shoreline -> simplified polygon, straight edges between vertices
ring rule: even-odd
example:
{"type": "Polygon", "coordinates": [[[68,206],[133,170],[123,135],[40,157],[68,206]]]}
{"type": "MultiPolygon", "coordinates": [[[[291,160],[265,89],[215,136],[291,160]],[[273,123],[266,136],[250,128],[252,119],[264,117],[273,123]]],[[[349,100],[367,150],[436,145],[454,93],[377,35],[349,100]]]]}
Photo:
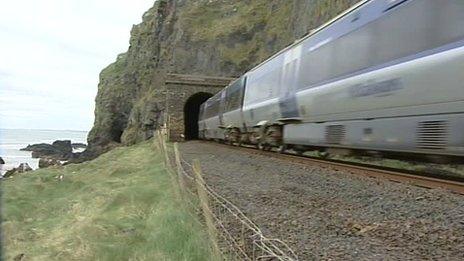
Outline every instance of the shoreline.
{"type": "MultiPolygon", "coordinates": [[[[20,151],[29,145],[42,143],[51,144],[55,141],[60,140],[71,140],[72,143],[81,143],[86,144],[88,132],[82,131],[43,130],[25,129],[0,129],[0,156],[4,159],[5,163],[0,170],[0,174],[3,176],[7,171],[17,167],[22,163],[26,163],[34,170],[38,169],[39,162],[39,158],[32,158],[32,151],[20,151]]],[[[81,149],[73,149],[73,153],[80,152],[83,150],[81,149]]]]}

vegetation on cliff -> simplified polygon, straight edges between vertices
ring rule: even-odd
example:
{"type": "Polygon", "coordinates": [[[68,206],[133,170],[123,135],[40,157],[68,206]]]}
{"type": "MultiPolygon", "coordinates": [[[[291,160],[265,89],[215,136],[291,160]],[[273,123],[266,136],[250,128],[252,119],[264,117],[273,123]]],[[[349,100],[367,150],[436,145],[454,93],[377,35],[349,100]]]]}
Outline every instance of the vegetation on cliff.
{"type": "Polygon", "coordinates": [[[331,18],[340,13],[359,0],[238,0],[234,1],[224,0],[158,0],[153,7],[144,14],[142,23],[134,26],[131,32],[130,45],[127,53],[119,55],[117,61],[102,71],[96,100],[95,123],[89,137],[90,150],[103,151],[107,145],[113,142],[131,144],[148,139],[163,120],[164,104],[163,77],[166,72],[220,76],[238,76],[331,18]]]}
{"type": "Polygon", "coordinates": [[[7,261],[24,254],[24,260],[211,260],[210,247],[196,215],[176,200],[169,176],[163,167],[161,155],[154,153],[151,143],[145,143],[132,147],[115,149],[90,162],[62,167],[55,167],[17,176],[3,181],[3,218],[2,222],[3,240],[7,261]]]}

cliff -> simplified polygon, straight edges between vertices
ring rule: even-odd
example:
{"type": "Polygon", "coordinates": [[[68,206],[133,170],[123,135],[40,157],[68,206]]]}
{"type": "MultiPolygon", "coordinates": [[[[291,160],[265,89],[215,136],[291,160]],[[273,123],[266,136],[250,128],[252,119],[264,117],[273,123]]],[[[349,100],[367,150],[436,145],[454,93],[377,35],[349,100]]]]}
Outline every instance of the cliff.
{"type": "Polygon", "coordinates": [[[359,0],[171,0],[158,0],[143,16],[143,22],[132,27],[129,50],[118,56],[116,61],[101,72],[96,100],[95,123],[88,139],[90,150],[98,153],[114,143],[133,144],[150,137],[152,132],[162,123],[164,94],[161,89],[165,72],[219,76],[238,76],[310,31],[354,4],[359,0]]]}

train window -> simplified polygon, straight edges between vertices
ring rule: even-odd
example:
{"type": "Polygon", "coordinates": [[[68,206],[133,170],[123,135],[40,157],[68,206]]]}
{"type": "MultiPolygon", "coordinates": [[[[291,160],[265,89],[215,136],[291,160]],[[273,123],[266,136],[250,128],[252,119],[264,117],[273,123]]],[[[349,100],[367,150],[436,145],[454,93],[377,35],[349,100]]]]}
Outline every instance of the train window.
{"type": "Polygon", "coordinates": [[[204,108],[205,104],[203,104],[200,106],[199,119],[200,121],[204,120],[204,108]]]}
{"type": "Polygon", "coordinates": [[[431,0],[426,0],[422,1],[414,1],[408,2],[400,8],[371,25],[375,44],[371,54],[376,64],[380,64],[404,57],[417,54],[424,51],[436,48],[460,40],[464,38],[464,6],[460,0],[456,0],[446,1],[446,4],[441,1],[431,0]]]}
{"type": "Polygon", "coordinates": [[[372,45],[372,39],[371,28],[367,27],[362,28],[343,36],[304,55],[301,62],[305,72],[301,74],[298,80],[298,89],[303,89],[317,85],[340,76],[364,69],[371,65],[369,53],[372,45]]]}
{"type": "Polygon", "coordinates": [[[209,115],[208,113],[208,118],[210,118],[214,117],[218,115],[219,107],[219,103],[215,101],[213,101],[211,105],[208,107],[209,115]]]}
{"type": "Polygon", "coordinates": [[[209,99],[205,105],[204,119],[208,119],[217,116],[219,113],[221,97],[221,93],[219,93],[209,99]]]}
{"type": "Polygon", "coordinates": [[[211,108],[212,117],[217,116],[219,114],[220,104],[220,96],[218,96],[213,102],[211,108]]]}
{"type": "Polygon", "coordinates": [[[204,120],[208,118],[209,113],[209,109],[207,105],[208,104],[205,104],[204,109],[202,120],[204,120]]]}
{"type": "Polygon", "coordinates": [[[280,64],[270,71],[255,78],[255,77],[251,76],[247,84],[245,99],[245,103],[247,104],[259,102],[273,98],[277,97],[279,92],[282,67],[282,64],[280,64]]]}
{"type": "Polygon", "coordinates": [[[303,73],[300,68],[300,73],[298,81],[298,88],[301,89],[314,85],[323,81],[329,78],[333,66],[332,65],[334,59],[332,57],[335,52],[333,51],[334,45],[328,44],[302,56],[301,67],[304,71],[303,73]]]}
{"type": "Polygon", "coordinates": [[[358,29],[308,53],[302,57],[301,67],[305,72],[300,74],[298,81],[298,89],[310,88],[338,78],[353,74],[360,71],[401,59],[413,59],[416,54],[464,39],[464,3],[459,0],[451,0],[444,2],[433,0],[424,0],[422,1],[407,1],[392,12],[387,13],[378,19],[358,29]]]}
{"type": "Polygon", "coordinates": [[[211,111],[211,103],[209,100],[207,104],[205,104],[204,119],[206,119],[210,118],[212,114],[211,111]]]}
{"type": "Polygon", "coordinates": [[[225,105],[224,111],[226,112],[238,109],[241,105],[241,102],[243,94],[244,82],[244,78],[240,78],[240,79],[231,84],[226,90],[225,105]]]}

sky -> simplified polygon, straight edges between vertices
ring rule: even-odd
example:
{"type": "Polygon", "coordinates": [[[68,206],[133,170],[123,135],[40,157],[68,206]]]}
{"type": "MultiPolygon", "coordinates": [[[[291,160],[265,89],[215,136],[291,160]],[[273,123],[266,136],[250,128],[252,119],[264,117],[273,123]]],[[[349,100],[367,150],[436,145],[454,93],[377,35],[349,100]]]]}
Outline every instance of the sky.
{"type": "Polygon", "coordinates": [[[130,30],[133,24],[140,24],[142,15],[153,5],[156,0],[16,0],[0,0],[0,128],[19,129],[91,130],[94,118],[94,102],[97,90],[100,71],[115,60],[118,54],[126,51],[129,45],[130,30]]]}

